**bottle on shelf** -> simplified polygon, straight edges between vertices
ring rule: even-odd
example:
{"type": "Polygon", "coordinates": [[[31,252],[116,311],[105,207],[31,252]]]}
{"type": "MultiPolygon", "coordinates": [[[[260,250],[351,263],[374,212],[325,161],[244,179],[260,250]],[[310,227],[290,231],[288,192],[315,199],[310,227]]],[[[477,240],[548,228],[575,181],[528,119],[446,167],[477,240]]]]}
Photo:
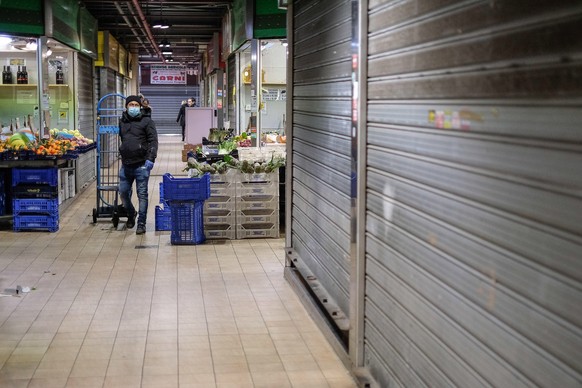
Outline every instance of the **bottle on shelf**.
{"type": "Polygon", "coordinates": [[[21,68],[22,67],[18,66],[17,71],[17,84],[22,84],[22,79],[23,75],[22,74],[21,68]]]}
{"type": "Polygon", "coordinates": [[[6,68],[6,70],[5,74],[3,71],[3,84],[11,84],[13,83],[12,78],[12,73],[9,65],[4,67],[6,68]]]}
{"type": "Polygon", "coordinates": [[[14,130],[13,121],[11,118],[10,123],[10,132],[13,133],[14,133],[14,130]]]}
{"type": "Polygon", "coordinates": [[[22,84],[28,84],[28,73],[26,69],[26,66],[23,66],[22,74],[23,72],[22,79],[22,84]]]}
{"type": "Polygon", "coordinates": [[[15,122],[15,131],[18,131],[20,128],[20,124],[19,117],[16,117],[15,122]]]}
{"type": "Polygon", "coordinates": [[[62,66],[58,65],[60,66],[57,66],[56,77],[56,84],[64,84],[64,73],[62,69],[62,66]]]}
{"type": "Polygon", "coordinates": [[[7,74],[7,66],[5,66],[7,65],[3,66],[2,79],[2,83],[4,84],[8,83],[6,82],[7,74]]]}

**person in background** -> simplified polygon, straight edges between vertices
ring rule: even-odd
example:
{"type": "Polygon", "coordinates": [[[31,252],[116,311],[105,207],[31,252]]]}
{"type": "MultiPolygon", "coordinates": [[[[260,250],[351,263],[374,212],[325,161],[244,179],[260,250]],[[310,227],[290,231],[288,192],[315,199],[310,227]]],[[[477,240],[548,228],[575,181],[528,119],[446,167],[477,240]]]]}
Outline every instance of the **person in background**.
{"type": "Polygon", "coordinates": [[[151,112],[152,110],[148,99],[147,98],[143,98],[142,101],[142,113],[144,116],[148,116],[151,117],[151,112]]]}
{"type": "Polygon", "coordinates": [[[178,116],[175,122],[179,122],[181,126],[182,130],[182,141],[186,140],[185,139],[185,111],[186,107],[190,107],[195,106],[196,102],[194,98],[188,98],[188,99],[185,104],[183,103],[180,108],[178,116]]]}
{"type": "Polygon", "coordinates": [[[136,234],[140,235],[146,233],[146,226],[148,203],[148,184],[150,173],[154,166],[158,147],[158,137],[155,124],[149,115],[145,115],[142,109],[142,99],[138,96],[133,95],[127,97],[125,101],[126,109],[123,113],[119,125],[119,134],[121,142],[119,149],[122,163],[119,173],[119,194],[123,205],[127,212],[128,217],[126,225],[129,229],[134,228],[137,215],[137,225],[136,234]],[[131,201],[132,186],[134,181],[136,182],[136,190],[139,204],[137,213],[131,201]]]}

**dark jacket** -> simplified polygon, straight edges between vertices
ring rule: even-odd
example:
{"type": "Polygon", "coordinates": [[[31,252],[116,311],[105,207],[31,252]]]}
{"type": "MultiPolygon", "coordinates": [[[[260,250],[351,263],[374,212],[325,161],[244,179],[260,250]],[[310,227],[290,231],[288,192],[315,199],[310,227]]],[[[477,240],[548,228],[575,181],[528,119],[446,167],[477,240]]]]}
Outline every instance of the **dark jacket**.
{"type": "Polygon", "coordinates": [[[121,144],[119,150],[124,165],[139,165],[144,163],[146,159],[154,162],[157,156],[158,142],[157,130],[153,121],[149,116],[140,115],[134,118],[128,115],[127,112],[123,112],[119,125],[119,135],[121,139],[121,144]]]}
{"type": "Polygon", "coordinates": [[[151,113],[152,111],[151,107],[147,106],[149,107],[142,106],[141,111],[143,116],[147,117],[151,117],[151,113]]]}
{"type": "Polygon", "coordinates": [[[185,108],[189,105],[185,104],[182,104],[180,108],[179,113],[177,117],[176,122],[180,122],[180,126],[185,127],[185,108]]]}

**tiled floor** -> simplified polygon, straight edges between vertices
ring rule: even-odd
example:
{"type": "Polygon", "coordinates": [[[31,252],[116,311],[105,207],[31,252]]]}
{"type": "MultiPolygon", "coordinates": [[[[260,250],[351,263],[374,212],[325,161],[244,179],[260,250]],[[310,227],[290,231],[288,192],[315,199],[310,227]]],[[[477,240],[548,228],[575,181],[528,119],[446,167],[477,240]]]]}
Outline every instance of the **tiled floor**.
{"type": "Polygon", "coordinates": [[[170,244],[169,232],[154,232],[154,208],[159,199],[158,185],[164,172],[178,175],[182,167],[179,137],[161,136],[159,157],[150,180],[150,200],[147,233],[141,237],[121,225],[116,229],[105,218],[93,225],[91,213],[96,202],[95,183],[91,185],[60,214],[60,229],[57,233],[0,231],[0,387],[157,387],[356,387],[355,383],[284,279],[284,239],[224,241],[195,246],[174,246],[170,244]],[[12,290],[18,285],[33,287],[30,293],[14,296],[12,290]]]}

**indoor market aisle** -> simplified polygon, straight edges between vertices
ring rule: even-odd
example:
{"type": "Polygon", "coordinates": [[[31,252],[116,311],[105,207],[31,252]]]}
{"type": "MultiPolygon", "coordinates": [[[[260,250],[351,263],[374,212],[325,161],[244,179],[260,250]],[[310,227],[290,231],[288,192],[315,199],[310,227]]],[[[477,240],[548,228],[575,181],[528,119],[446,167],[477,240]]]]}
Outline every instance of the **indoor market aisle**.
{"type": "Polygon", "coordinates": [[[57,233],[0,231],[0,387],[161,387],[356,387],[354,382],[283,277],[284,255],[284,239],[241,240],[210,243],[197,246],[171,246],[169,232],[154,232],[154,209],[159,200],[159,183],[164,172],[178,175],[185,164],[181,160],[181,144],[177,136],[161,136],[159,156],[150,181],[150,202],[146,235],[136,236],[135,229],[126,231],[122,222],[116,231],[110,221],[103,219],[93,225],[91,213],[96,203],[95,183],[88,187],[60,216],[60,229],[57,233]],[[34,288],[29,293],[13,296],[11,291],[18,285],[34,288]]]}

